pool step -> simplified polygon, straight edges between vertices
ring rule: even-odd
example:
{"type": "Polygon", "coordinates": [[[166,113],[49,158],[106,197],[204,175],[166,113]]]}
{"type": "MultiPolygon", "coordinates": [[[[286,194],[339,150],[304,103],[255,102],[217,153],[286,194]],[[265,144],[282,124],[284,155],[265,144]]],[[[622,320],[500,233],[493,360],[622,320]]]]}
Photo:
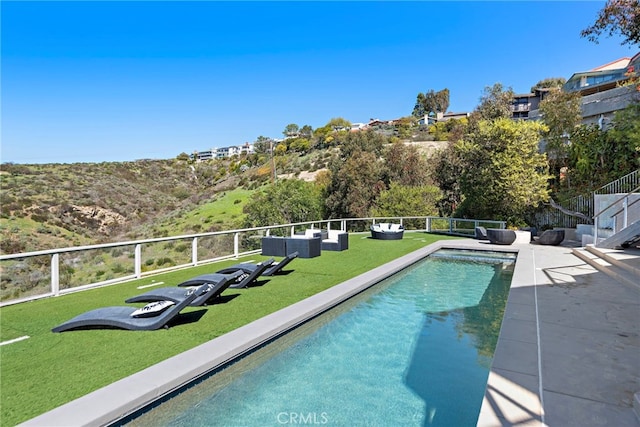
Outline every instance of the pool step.
{"type": "Polygon", "coordinates": [[[573,254],[597,269],[624,284],[634,287],[640,291],[640,251],[625,251],[597,248],[592,245],[588,245],[584,248],[573,248],[573,254]]]}

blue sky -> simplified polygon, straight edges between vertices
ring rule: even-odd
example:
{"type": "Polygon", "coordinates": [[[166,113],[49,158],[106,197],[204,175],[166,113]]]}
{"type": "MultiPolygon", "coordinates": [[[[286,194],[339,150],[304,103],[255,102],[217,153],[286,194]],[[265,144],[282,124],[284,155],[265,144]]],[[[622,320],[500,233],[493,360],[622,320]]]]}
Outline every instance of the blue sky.
{"type": "Polygon", "coordinates": [[[580,30],[592,24],[605,1],[469,2],[114,2],[1,2],[1,162],[54,163],[120,161],[173,158],[179,154],[254,141],[260,135],[278,138],[289,123],[322,127],[333,117],[342,117],[352,122],[366,122],[371,118],[390,119],[410,115],[419,91],[450,89],[450,111],[473,111],[485,87],[499,82],[521,94],[546,77],[566,77],[636,52],[616,38],[602,38],[597,45],[579,36],[580,30]]]}

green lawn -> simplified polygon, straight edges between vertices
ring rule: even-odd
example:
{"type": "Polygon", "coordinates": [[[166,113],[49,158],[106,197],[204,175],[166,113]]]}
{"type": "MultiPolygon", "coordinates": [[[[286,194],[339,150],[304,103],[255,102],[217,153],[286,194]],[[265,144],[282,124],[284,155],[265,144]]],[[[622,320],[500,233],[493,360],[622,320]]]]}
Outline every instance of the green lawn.
{"type": "MultiPolygon", "coordinates": [[[[188,307],[180,316],[184,321],[167,330],[149,331],[97,330],[73,331],[58,334],[50,332],[51,328],[86,310],[113,305],[124,305],[125,298],[146,292],[136,287],[156,282],[164,282],[164,286],[172,286],[193,276],[212,272],[239,261],[232,260],[155,276],[112,286],[2,308],[0,312],[0,340],[4,341],[27,335],[29,339],[0,347],[0,426],[15,425],[198,345],[371,269],[440,239],[450,239],[451,237],[406,232],[404,239],[395,241],[372,240],[365,234],[350,234],[350,250],[342,252],[323,252],[320,258],[294,260],[284,269],[295,270],[291,274],[271,277],[260,286],[240,290],[228,289],[223,295],[225,302],[206,307],[188,307]]],[[[240,261],[257,261],[268,258],[256,254],[240,261]]]]}

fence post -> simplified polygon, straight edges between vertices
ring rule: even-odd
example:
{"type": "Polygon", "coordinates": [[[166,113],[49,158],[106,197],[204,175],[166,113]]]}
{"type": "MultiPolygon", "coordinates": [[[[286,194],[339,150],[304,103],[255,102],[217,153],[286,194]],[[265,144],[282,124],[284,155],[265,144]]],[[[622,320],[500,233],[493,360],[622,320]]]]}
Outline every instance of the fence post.
{"type": "Polygon", "coordinates": [[[425,220],[425,231],[427,232],[431,232],[431,219],[430,217],[426,217],[425,220]]]}
{"type": "Polygon", "coordinates": [[[59,295],[59,253],[54,253],[51,258],[51,291],[55,296],[59,295]]]}
{"type": "Polygon", "coordinates": [[[452,233],[453,231],[453,218],[449,218],[449,233],[452,233]]]}
{"type": "Polygon", "coordinates": [[[291,226],[290,236],[293,237],[295,234],[295,226],[291,226]]]}
{"type": "Polygon", "coordinates": [[[192,241],[192,263],[195,267],[198,263],[198,237],[194,237],[192,241]]]}
{"type": "Polygon", "coordinates": [[[134,266],[135,274],[136,278],[141,278],[141,244],[136,244],[134,254],[135,252],[134,261],[134,266]]]}
{"type": "MultiPolygon", "coordinates": [[[[623,201],[623,224],[622,229],[626,228],[628,225],[628,195],[623,201]]],[[[614,230],[616,232],[618,231],[615,227],[614,230]]]]}
{"type": "Polygon", "coordinates": [[[237,232],[235,233],[234,234],[234,254],[235,258],[238,258],[239,256],[239,233],[237,232]]]}

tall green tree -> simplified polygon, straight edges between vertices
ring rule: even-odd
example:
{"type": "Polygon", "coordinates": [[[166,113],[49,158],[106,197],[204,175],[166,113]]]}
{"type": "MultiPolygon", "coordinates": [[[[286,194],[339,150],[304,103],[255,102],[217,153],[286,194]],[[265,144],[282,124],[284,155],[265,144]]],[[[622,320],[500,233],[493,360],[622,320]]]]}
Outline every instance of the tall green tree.
{"type": "Polygon", "coordinates": [[[430,90],[427,92],[418,94],[412,115],[418,119],[431,114],[436,115],[440,112],[445,113],[449,106],[449,90],[446,88],[436,92],[430,90]]]}
{"type": "Polygon", "coordinates": [[[438,204],[439,211],[441,216],[451,216],[456,210],[462,200],[462,193],[460,187],[460,178],[465,168],[460,151],[456,147],[455,142],[452,142],[445,148],[436,152],[430,160],[429,165],[430,175],[442,192],[442,197],[438,204]]]}
{"type": "Polygon", "coordinates": [[[370,210],[381,191],[387,188],[382,180],[383,172],[382,160],[373,152],[357,149],[348,156],[333,160],[330,165],[331,177],[331,182],[326,189],[325,204],[328,218],[365,217],[369,215],[370,210]]]}
{"type": "Polygon", "coordinates": [[[420,186],[428,183],[429,178],[427,161],[419,152],[415,146],[410,146],[400,142],[396,142],[387,147],[384,157],[387,177],[386,182],[389,183],[395,182],[401,185],[408,186],[420,186]]]}
{"type": "Polygon", "coordinates": [[[312,183],[294,179],[284,179],[268,186],[248,203],[243,210],[246,215],[245,227],[254,227],[310,221],[321,219],[323,210],[320,189],[312,183]]]}
{"type": "Polygon", "coordinates": [[[296,137],[299,136],[300,129],[298,125],[294,123],[291,123],[286,126],[283,132],[283,135],[288,138],[292,137],[296,137]]]}
{"type": "Polygon", "coordinates": [[[460,154],[463,167],[459,186],[464,197],[457,214],[472,218],[505,220],[513,224],[522,223],[525,213],[529,210],[548,200],[549,195],[547,185],[548,177],[546,155],[539,153],[538,142],[545,127],[541,122],[518,121],[503,118],[490,121],[479,121],[477,130],[455,145],[460,154]]]}
{"type": "Polygon", "coordinates": [[[495,120],[505,118],[512,118],[512,113],[511,108],[514,96],[514,93],[511,87],[505,87],[500,83],[495,83],[494,85],[485,87],[479,104],[471,116],[477,120],[495,120]]]}
{"type": "Polygon", "coordinates": [[[640,44],[640,2],[637,0],[608,0],[603,8],[598,14],[597,18],[594,24],[581,31],[581,35],[591,41],[597,43],[599,38],[603,33],[609,36],[620,35],[623,39],[622,44],[640,44]]]}
{"type": "Polygon", "coordinates": [[[548,129],[543,136],[545,143],[545,148],[550,166],[550,173],[554,176],[556,184],[559,182],[561,170],[568,167],[570,143],[570,136],[581,121],[581,101],[578,93],[568,93],[557,88],[550,90],[544,100],[540,102],[539,108],[542,114],[542,120],[548,129]]]}

